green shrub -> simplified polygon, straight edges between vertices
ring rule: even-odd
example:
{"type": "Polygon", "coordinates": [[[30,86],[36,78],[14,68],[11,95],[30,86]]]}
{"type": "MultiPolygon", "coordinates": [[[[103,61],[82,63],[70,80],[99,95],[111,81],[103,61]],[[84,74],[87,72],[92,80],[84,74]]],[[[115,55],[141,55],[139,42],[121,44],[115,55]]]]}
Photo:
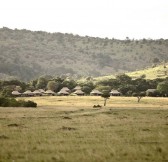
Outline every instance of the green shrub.
{"type": "Polygon", "coordinates": [[[32,101],[28,101],[20,100],[18,101],[14,98],[10,98],[0,97],[0,106],[3,107],[37,107],[37,103],[36,103],[32,101]]]}
{"type": "Polygon", "coordinates": [[[36,103],[32,101],[26,101],[28,102],[24,101],[24,107],[37,107],[37,103],[36,103]]]}
{"type": "Polygon", "coordinates": [[[8,98],[8,107],[19,107],[20,105],[18,101],[14,98],[10,98],[9,100],[8,98]]]}
{"type": "Polygon", "coordinates": [[[7,98],[3,97],[0,97],[0,106],[3,107],[8,107],[9,106],[9,102],[7,98]]]}

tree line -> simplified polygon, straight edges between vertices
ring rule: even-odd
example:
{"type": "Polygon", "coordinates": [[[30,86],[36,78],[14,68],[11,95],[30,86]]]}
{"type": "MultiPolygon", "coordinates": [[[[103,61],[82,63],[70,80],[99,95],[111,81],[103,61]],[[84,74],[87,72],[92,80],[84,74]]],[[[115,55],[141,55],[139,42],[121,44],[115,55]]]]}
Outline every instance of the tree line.
{"type": "Polygon", "coordinates": [[[153,80],[147,80],[142,77],[141,78],[133,79],[127,75],[125,74],[120,74],[122,75],[117,75],[115,79],[111,78],[112,79],[108,79],[96,81],[92,78],[88,77],[82,80],[77,80],[72,78],[64,77],[62,77],[42,76],[29,82],[25,82],[17,80],[4,81],[0,81],[0,95],[3,96],[10,97],[13,90],[16,90],[20,92],[24,92],[25,90],[29,90],[33,91],[37,89],[51,90],[57,93],[58,92],[64,87],[68,87],[71,90],[77,86],[81,86],[83,92],[87,95],[89,95],[92,90],[95,89],[99,90],[103,93],[108,93],[113,89],[117,90],[124,96],[136,96],[142,94],[149,96],[156,97],[164,97],[168,96],[168,77],[163,79],[162,78],[158,78],[153,80]],[[156,89],[155,91],[151,92],[145,92],[149,89],[156,89]]]}

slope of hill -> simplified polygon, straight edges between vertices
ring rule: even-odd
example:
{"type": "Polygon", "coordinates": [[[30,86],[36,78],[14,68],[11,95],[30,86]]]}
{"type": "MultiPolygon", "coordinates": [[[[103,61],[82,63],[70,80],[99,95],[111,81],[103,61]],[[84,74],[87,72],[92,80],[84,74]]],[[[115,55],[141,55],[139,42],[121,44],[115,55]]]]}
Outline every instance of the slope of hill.
{"type": "MultiPolygon", "coordinates": [[[[151,80],[159,78],[164,78],[168,77],[168,63],[163,63],[165,64],[160,64],[153,67],[144,68],[144,69],[131,72],[124,73],[134,79],[140,78],[143,77],[146,79],[150,79],[151,80]]],[[[113,79],[117,77],[114,75],[106,75],[108,76],[96,77],[95,76],[94,81],[98,81],[102,80],[113,79]]]]}
{"type": "Polygon", "coordinates": [[[168,64],[164,64],[166,65],[160,65],[150,68],[145,68],[144,70],[140,70],[132,72],[126,73],[128,75],[133,78],[136,78],[143,77],[143,76],[147,79],[153,79],[160,78],[164,78],[168,77],[168,64]]]}
{"type": "Polygon", "coordinates": [[[3,76],[16,77],[23,80],[29,80],[33,78],[36,78],[41,75],[57,75],[66,74],[92,76],[98,76],[107,75],[130,71],[133,71],[137,69],[141,69],[163,60],[168,60],[168,40],[158,39],[160,40],[132,40],[128,39],[124,40],[108,39],[97,38],[85,36],[86,37],[81,37],[77,35],[57,33],[48,33],[40,31],[34,32],[26,30],[13,30],[6,28],[0,28],[0,78],[3,79],[3,76]]]}

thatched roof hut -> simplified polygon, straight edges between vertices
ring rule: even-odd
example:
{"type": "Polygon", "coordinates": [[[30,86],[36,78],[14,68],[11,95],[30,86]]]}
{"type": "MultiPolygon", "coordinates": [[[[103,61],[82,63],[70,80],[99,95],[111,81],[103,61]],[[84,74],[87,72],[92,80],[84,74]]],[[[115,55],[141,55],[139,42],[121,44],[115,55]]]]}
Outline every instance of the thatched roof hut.
{"type": "Polygon", "coordinates": [[[103,93],[98,90],[95,89],[91,91],[90,95],[97,96],[101,96],[102,94],[103,93]]]}
{"type": "Polygon", "coordinates": [[[81,87],[79,86],[77,86],[72,90],[76,91],[77,90],[81,90],[81,87]]]}
{"type": "Polygon", "coordinates": [[[120,96],[122,94],[117,90],[111,90],[110,95],[113,96],[120,96]]]}
{"type": "Polygon", "coordinates": [[[29,90],[28,90],[24,92],[23,95],[28,96],[33,96],[35,94],[29,90]]]}
{"type": "Polygon", "coordinates": [[[12,91],[12,95],[16,96],[20,96],[22,94],[20,92],[16,91],[12,91]]]}
{"type": "Polygon", "coordinates": [[[84,95],[84,92],[81,90],[77,90],[73,93],[75,94],[81,96],[79,95],[84,95]]]}
{"type": "Polygon", "coordinates": [[[66,96],[69,95],[69,91],[68,93],[67,91],[63,89],[64,90],[61,90],[57,93],[60,95],[66,96]]]}
{"type": "Polygon", "coordinates": [[[70,89],[68,87],[64,87],[59,91],[65,91],[70,92],[70,89]]]}
{"type": "Polygon", "coordinates": [[[44,93],[48,95],[55,95],[55,92],[51,91],[53,90],[48,90],[44,93]]]}
{"type": "Polygon", "coordinates": [[[157,89],[149,89],[147,90],[146,91],[146,95],[149,96],[154,97],[158,96],[157,89]]]}
{"type": "Polygon", "coordinates": [[[39,89],[39,92],[44,93],[46,92],[42,89],[39,89]]]}
{"type": "Polygon", "coordinates": [[[35,95],[37,95],[41,96],[43,94],[38,90],[36,90],[32,93],[35,95]]]}
{"type": "Polygon", "coordinates": [[[154,89],[149,89],[145,91],[147,92],[145,93],[152,93],[158,90],[154,89]]]}

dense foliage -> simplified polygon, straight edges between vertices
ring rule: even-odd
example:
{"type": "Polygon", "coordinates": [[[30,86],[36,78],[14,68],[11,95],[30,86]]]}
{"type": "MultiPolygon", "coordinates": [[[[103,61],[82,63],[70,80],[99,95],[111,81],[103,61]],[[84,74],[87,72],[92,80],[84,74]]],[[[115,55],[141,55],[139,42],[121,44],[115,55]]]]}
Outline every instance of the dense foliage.
{"type": "Polygon", "coordinates": [[[161,82],[157,85],[157,87],[158,91],[163,95],[168,96],[168,80],[165,81],[161,82]]]}
{"type": "Polygon", "coordinates": [[[11,92],[15,90],[21,92],[21,93],[27,90],[29,90],[33,91],[37,89],[51,90],[57,93],[58,92],[64,87],[68,87],[72,92],[76,86],[80,86],[86,95],[89,95],[92,90],[95,89],[99,90],[103,93],[109,93],[112,89],[117,90],[124,96],[132,96],[138,94],[144,94],[144,93],[148,96],[154,96],[152,97],[163,96],[168,96],[168,78],[159,78],[152,80],[147,80],[143,78],[141,78],[133,79],[125,74],[120,74],[122,75],[117,75],[115,79],[113,78],[106,79],[97,81],[90,77],[84,78],[82,80],[78,80],[68,77],[67,78],[63,77],[42,76],[37,79],[31,81],[27,83],[16,80],[6,81],[0,81],[0,95],[2,96],[9,97],[11,96],[11,92]],[[145,92],[149,89],[155,89],[155,91],[153,91],[145,92]]]}
{"type": "MultiPolygon", "coordinates": [[[[29,81],[42,75],[47,74],[55,76],[58,76],[63,74],[67,74],[75,76],[98,76],[112,74],[127,71],[133,71],[164,61],[168,61],[168,40],[158,39],[160,40],[152,40],[148,39],[138,40],[131,40],[128,38],[125,40],[110,39],[106,38],[104,39],[85,36],[86,37],[81,37],[77,35],[57,33],[48,33],[39,31],[35,32],[30,31],[26,30],[12,30],[4,27],[0,29],[0,77],[4,79],[9,78],[15,78],[20,79],[25,81],[29,81]]],[[[42,82],[39,82],[39,87],[43,87],[42,82]]]]}

